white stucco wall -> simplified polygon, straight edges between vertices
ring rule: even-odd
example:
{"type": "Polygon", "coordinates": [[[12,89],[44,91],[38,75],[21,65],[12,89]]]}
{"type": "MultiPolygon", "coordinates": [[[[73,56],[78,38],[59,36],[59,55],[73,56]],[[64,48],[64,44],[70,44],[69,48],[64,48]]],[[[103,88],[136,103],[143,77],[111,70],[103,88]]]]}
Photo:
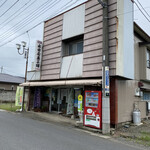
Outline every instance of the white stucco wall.
{"type": "Polygon", "coordinates": [[[134,79],[134,46],[133,21],[133,2],[132,4],[131,0],[117,0],[117,10],[118,24],[117,35],[118,43],[118,47],[116,57],[117,58],[116,63],[116,74],[120,76],[132,79],[134,79]]]}
{"type": "Polygon", "coordinates": [[[27,80],[30,81],[36,80],[40,80],[40,71],[28,71],[27,74],[27,80]]]}
{"type": "Polygon", "coordinates": [[[62,62],[60,77],[60,78],[64,78],[77,77],[82,77],[83,67],[83,54],[77,54],[79,55],[75,55],[63,57],[62,62]]]}

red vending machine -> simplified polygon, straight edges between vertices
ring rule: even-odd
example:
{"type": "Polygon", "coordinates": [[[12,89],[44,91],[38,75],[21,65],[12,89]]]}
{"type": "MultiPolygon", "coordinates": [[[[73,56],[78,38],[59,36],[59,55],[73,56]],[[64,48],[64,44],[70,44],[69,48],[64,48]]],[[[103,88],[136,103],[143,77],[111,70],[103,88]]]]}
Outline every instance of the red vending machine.
{"type": "Polygon", "coordinates": [[[100,129],[102,128],[102,92],[100,91],[85,91],[85,95],[84,108],[84,125],[87,126],[100,129]]]}

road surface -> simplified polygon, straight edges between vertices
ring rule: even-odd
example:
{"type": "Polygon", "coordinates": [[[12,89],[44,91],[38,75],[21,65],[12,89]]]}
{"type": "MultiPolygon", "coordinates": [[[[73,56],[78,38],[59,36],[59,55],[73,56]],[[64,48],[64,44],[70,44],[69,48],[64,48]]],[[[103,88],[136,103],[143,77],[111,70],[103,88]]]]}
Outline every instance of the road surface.
{"type": "Polygon", "coordinates": [[[109,139],[104,139],[100,137],[92,135],[88,133],[79,130],[73,127],[69,126],[59,125],[55,123],[41,122],[43,121],[34,120],[30,118],[26,117],[23,117],[22,114],[11,113],[7,112],[1,112],[0,110],[0,150],[139,150],[138,148],[120,143],[109,139]]]}

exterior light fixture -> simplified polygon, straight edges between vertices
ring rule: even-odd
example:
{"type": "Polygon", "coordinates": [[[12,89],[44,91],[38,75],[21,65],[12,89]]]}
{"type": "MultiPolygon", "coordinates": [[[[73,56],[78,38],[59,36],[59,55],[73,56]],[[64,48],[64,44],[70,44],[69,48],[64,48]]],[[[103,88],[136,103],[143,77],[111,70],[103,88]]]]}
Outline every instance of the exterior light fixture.
{"type": "Polygon", "coordinates": [[[26,47],[26,42],[23,41],[21,42],[23,47],[26,47]]]}
{"type": "MultiPolygon", "coordinates": [[[[26,48],[26,42],[22,41],[21,43],[22,43],[22,48],[23,48],[22,52],[20,52],[21,46],[21,44],[17,44],[16,45],[17,50],[18,48],[18,53],[19,55],[23,55],[23,53],[25,57],[24,58],[26,59],[26,63],[25,74],[25,81],[26,83],[27,75],[28,62],[29,48],[26,48]]],[[[21,110],[23,111],[24,110],[24,106],[25,94],[25,86],[24,88],[23,95],[22,106],[21,110]]]]}
{"type": "Polygon", "coordinates": [[[19,51],[21,47],[21,45],[20,44],[16,44],[16,47],[19,51]]]}

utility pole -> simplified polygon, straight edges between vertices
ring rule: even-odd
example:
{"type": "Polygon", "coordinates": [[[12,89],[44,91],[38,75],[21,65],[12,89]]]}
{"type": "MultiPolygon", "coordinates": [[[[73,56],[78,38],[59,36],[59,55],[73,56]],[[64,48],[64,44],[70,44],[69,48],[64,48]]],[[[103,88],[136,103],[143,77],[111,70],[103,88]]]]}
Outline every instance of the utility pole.
{"type": "MultiPolygon", "coordinates": [[[[26,48],[26,42],[22,41],[22,45],[23,49],[22,53],[20,52],[21,46],[20,44],[16,44],[16,46],[18,50],[19,55],[24,55],[25,60],[26,58],[26,62],[25,75],[25,83],[27,80],[27,75],[28,61],[29,52],[29,48],[30,47],[26,48]]],[[[25,96],[25,92],[26,90],[24,86],[23,91],[23,95],[22,106],[21,110],[24,111],[24,106],[25,96]]]]}
{"type": "Polygon", "coordinates": [[[102,67],[103,65],[102,71],[103,69],[102,80],[102,132],[103,134],[107,134],[110,133],[110,91],[109,86],[110,88],[109,82],[110,78],[109,77],[109,47],[108,30],[108,0],[98,0],[98,2],[102,5],[103,9],[103,59],[102,57],[103,62],[102,67]]]}
{"type": "Polygon", "coordinates": [[[1,74],[3,71],[3,66],[1,66],[1,74]]]}

